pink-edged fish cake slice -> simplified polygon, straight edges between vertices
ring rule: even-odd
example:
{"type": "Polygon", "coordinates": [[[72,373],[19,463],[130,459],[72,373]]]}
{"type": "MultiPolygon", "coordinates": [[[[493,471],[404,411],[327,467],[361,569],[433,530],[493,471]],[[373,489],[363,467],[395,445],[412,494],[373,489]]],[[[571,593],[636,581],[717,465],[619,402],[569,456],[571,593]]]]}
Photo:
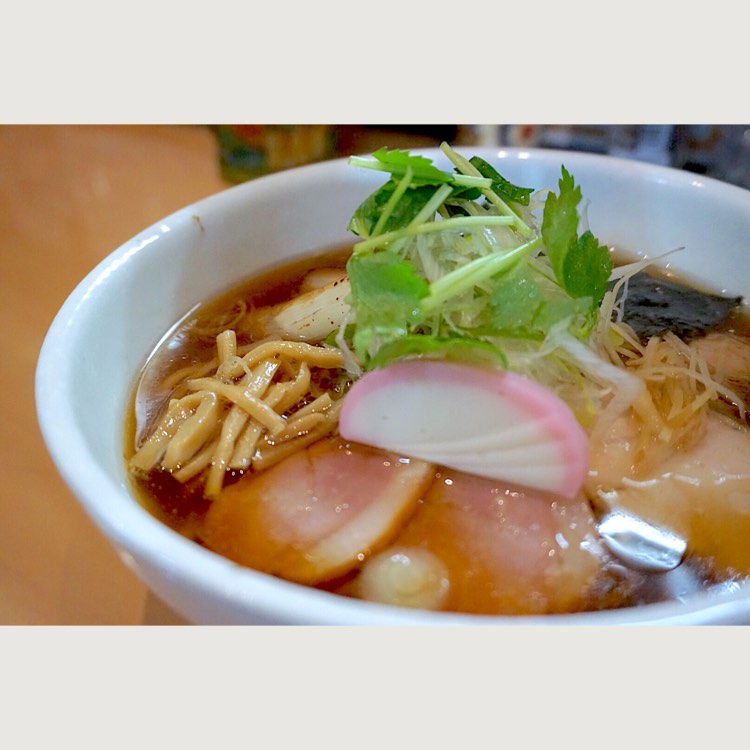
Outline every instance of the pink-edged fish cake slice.
{"type": "Polygon", "coordinates": [[[345,397],[340,416],[340,433],[346,439],[393,451],[472,474],[547,491],[570,499],[579,492],[586,476],[589,464],[588,436],[566,403],[544,386],[517,373],[452,362],[414,359],[401,361],[367,373],[355,382],[345,397]]]}

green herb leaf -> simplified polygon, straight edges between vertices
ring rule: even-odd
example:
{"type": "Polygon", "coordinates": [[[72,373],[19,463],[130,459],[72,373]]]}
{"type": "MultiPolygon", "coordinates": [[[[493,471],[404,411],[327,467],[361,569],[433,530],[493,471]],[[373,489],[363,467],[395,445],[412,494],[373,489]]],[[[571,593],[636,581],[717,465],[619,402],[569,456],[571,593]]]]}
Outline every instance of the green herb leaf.
{"type": "Polygon", "coordinates": [[[559,296],[550,299],[546,299],[539,309],[535,321],[536,329],[546,335],[553,327],[557,326],[563,321],[567,321],[567,328],[571,334],[577,337],[584,338],[590,333],[593,321],[592,317],[597,309],[593,305],[590,297],[573,298],[566,296],[559,296]]]}
{"type": "Polygon", "coordinates": [[[530,197],[534,190],[533,188],[518,187],[506,179],[491,165],[480,157],[474,156],[468,160],[480,173],[484,177],[486,177],[492,180],[492,189],[504,200],[517,203],[526,206],[530,204],[530,197]]]}
{"type": "Polygon", "coordinates": [[[579,220],[577,209],[581,197],[580,187],[576,186],[572,176],[562,165],[562,176],[559,181],[559,195],[551,193],[546,197],[542,223],[542,236],[546,246],[546,250],[556,276],[562,284],[564,279],[563,266],[565,258],[572,244],[577,241],[577,232],[579,220]]]}
{"type": "Polygon", "coordinates": [[[572,176],[563,165],[558,195],[551,193],[546,199],[541,230],[547,253],[558,282],[572,297],[591,297],[593,304],[598,305],[606,291],[608,279],[612,269],[612,262],[607,248],[602,246],[590,231],[586,231],[582,237],[578,237],[578,205],[581,199],[581,188],[576,185],[572,176]]]}
{"type": "Polygon", "coordinates": [[[412,171],[416,183],[435,185],[452,181],[452,175],[437,168],[430,159],[420,155],[413,155],[409,151],[397,149],[391,150],[383,147],[374,152],[372,156],[382,164],[388,167],[388,171],[395,175],[403,175],[409,167],[412,171]]]}
{"type": "Polygon", "coordinates": [[[419,301],[428,294],[428,283],[418,275],[410,264],[388,250],[380,252],[356,254],[351,256],[347,264],[347,271],[351,286],[351,300],[356,312],[356,327],[353,338],[354,349],[361,361],[366,364],[373,354],[386,343],[406,335],[423,320],[419,301]]]}
{"type": "Polygon", "coordinates": [[[482,364],[504,368],[507,362],[503,352],[494,345],[476,338],[461,336],[442,338],[421,334],[409,334],[384,344],[370,362],[370,368],[382,367],[395,360],[411,358],[435,359],[482,364]]]}
{"type": "MultiPolygon", "coordinates": [[[[365,199],[355,212],[350,221],[348,229],[360,237],[368,238],[377,224],[386,205],[398,187],[398,181],[390,180],[380,188],[365,199]]],[[[396,230],[407,226],[419,213],[434,195],[434,186],[421,186],[407,189],[390,214],[381,230],[383,232],[396,230]]]]}
{"type": "Polygon", "coordinates": [[[599,304],[607,290],[610,276],[613,266],[610,254],[606,247],[601,246],[595,236],[588,229],[569,249],[563,263],[563,275],[565,279],[565,288],[572,297],[578,298],[591,296],[595,304],[599,304]]]}
{"type": "Polygon", "coordinates": [[[498,282],[490,297],[491,321],[492,328],[497,334],[520,338],[538,339],[544,334],[535,323],[535,319],[543,303],[541,289],[526,266],[517,266],[498,282]]]}

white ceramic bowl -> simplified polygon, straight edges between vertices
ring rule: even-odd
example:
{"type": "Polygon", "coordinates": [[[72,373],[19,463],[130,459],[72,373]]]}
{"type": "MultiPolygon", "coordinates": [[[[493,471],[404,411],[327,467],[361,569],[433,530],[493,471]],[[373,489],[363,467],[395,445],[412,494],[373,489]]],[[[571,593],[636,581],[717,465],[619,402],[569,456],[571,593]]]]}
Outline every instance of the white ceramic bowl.
{"type": "MultiPolygon", "coordinates": [[[[124,414],[140,367],[163,335],[188,310],[252,274],[296,256],[351,241],[347,223],[358,203],[386,178],[380,173],[350,166],[342,159],[270,175],[229,189],[183,209],[146,229],[103,260],[75,289],[56,316],[41,350],[36,377],[37,417],[55,465],[88,514],[131,569],[163,600],[195,624],[580,624],[660,623],[667,624],[750,623],[750,585],[717,594],[699,594],[687,601],[663,603],[610,612],[524,618],[467,616],[414,611],[355,601],[283,581],[241,567],[179,536],[149,515],[129,492],[123,455],[124,414]]],[[[554,150],[466,149],[461,153],[482,155],[508,178],[526,186],[556,188],[563,163],[582,187],[591,230],[605,243],[652,256],[683,246],[668,262],[679,273],[717,291],[750,296],[750,191],[685,172],[616,158],[554,150]]],[[[445,167],[449,166],[439,151],[423,151],[445,167]]]]}

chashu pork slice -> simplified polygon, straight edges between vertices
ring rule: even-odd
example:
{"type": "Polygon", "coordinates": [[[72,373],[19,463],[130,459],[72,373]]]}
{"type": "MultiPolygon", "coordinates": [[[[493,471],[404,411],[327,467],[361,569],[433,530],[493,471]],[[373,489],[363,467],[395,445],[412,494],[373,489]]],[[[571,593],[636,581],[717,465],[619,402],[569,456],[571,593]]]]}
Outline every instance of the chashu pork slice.
{"type": "Polygon", "coordinates": [[[595,520],[588,502],[583,497],[565,500],[553,494],[454,471],[446,471],[432,485],[418,511],[398,538],[397,549],[418,550],[429,553],[442,564],[447,580],[448,593],[441,599],[441,609],[479,614],[531,615],[573,612],[586,609],[597,593],[605,575],[605,560],[597,537],[595,520]]]}
{"type": "Polygon", "coordinates": [[[361,566],[364,560],[390,543],[416,509],[420,499],[434,478],[434,467],[427,462],[402,458],[398,455],[343,441],[338,437],[317,442],[258,475],[249,476],[226,488],[212,504],[205,521],[203,539],[210,549],[248,567],[300,583],[315,585],[345,574],[361,566]]]}
{"type": "Polygon", "coordinates": [[[706,421],[705,430],[690,447],[671,451],[658,465],[637,473],[629,466],[627,429],[621,427],[619,438],[612,441],[600,455],[594,452],[591,461],[598,479],[591,488],[613,508],[624,508],[652,523],[670,530],[687,541],[688,552],[704,559],[717,574],[735,573],[750,574],[750,437],[750,430],[734,419],[712,412],[706,421]],[[619,465],[622,471],[618,474],[610,469],[619,465]],[[604,469],[595,471],[600,464],[604,469]]]}

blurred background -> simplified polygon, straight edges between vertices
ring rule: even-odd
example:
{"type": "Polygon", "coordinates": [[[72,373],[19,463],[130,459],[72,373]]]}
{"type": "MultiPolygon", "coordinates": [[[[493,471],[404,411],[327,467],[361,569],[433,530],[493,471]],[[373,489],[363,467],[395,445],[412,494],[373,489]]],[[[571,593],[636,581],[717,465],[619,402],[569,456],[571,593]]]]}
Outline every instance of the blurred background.
{"type": "Polygon", "coordinates": [[[614,155],[674,167],[709,176],[750,188],[750,125],[615,125],[569,125],[517,124],[512,125],[303,125],[237,125],[211,126],[218,143],[223,177],[230,181],[241,181],[263,173],[335,156],[369,152],[381,146],[411,148],[436,145],[445,140],[455,145],[518,146],[564,149],[614,155]]]}
{"type": "Polygon", "coordinates": [[[0,445],[0,624],[25,625],[180,624],[181,619],[148,592],[98,533],[58,475],[42,442],[35,411],[34,378],[37,357],[49,325],[70,292],[103,258],[133,236],[174,211],[239,182],[290,167],[334,157],[369,153],[382,146],[407,149],[435,146],[444,140],[458,146],[532,146],[606,153],[675,167],[750,188],[750,125],[246,125],[29,125],[0,125],[0,314],[3,338],[0,445]]]}

